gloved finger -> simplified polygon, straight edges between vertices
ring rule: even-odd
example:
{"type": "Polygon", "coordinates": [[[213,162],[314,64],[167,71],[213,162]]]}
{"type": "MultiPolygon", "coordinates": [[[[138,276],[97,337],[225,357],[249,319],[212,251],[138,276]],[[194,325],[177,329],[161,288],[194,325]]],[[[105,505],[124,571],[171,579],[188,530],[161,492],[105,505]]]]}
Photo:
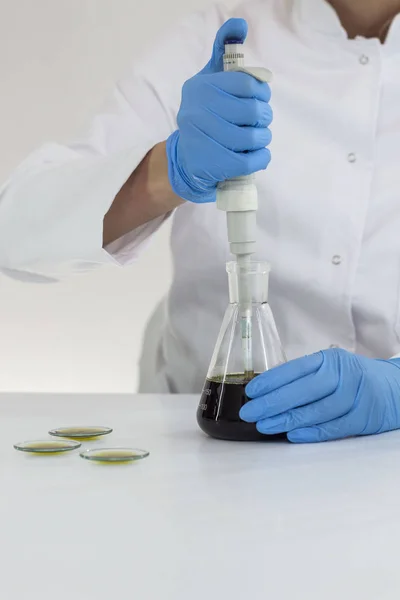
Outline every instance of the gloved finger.
{"type": "Polygon", "coordinates": [[[246,127],[267,128],[272,123],[273,117],[273,112],[271,107],[268,103],[253,99],[240,99],[227,95],[226,98],[224,110],[221,116],[227,121],[239,127],[246,127]]]}
{"type": "Polygon", "coordinates": [[[306,356],[289,362],[274,368],[254,378],[246,387],[246,395],[250,398],[256,398],[257,396],[264,395],[291,383],[301,378],[312,374],[318,371],[322,366],[324,362],[324,356],[322,352],[306,356]]]}
{"type": "Polygon", "coordinates": [[[271,130],[267,127],[240,127],[226,121],[221,127],[221,118],[207,110],[209,116],[202,121],[202,130],[208,129],[207,133],[210,137],[214,137],[221,145],[236,153],[253,152],[266,147],[271,143],[272,137],[271,130]],[[220,123],[219,127],[213,126],[217,121],[220,123]]]}
{"type": "Polygon", "coordinates": [[[336,372],[332,370],[328,373],[321,373],[321,370],[301,378],[289,384],[248,402],[243,406],[240,412],[240,417],[247,422],[255,422],[285,413],[295,408],[317,402],[333,393],[337,387],[338,381],[338,377],[336,372]]]}
{"type": "Polygon", "coordinates": [[[329,422],[312,427],[299,428],[289,432],[287,436],[289,440],[294,443],[313,443],[341,439],[361,434],[360,426],[357,422],[357,418],[353,418],[354,411],[347,414],[329,422]]]}
{"type": "Polygon", "coordinates": [[[219,160],[218,167],[213,170],[212,166],[209,167],[209,171],[212,171],[212,176],[216,181],[225,181],[234,177],[249,175],[262,170],[266,169],[271,160],[271,154],[267,147],[252,152],[242,153],[234,152],[225,148],[209,137],[207,142],[212,146],[213,144],[218,147],[219,160]]]}
{"type": "MultiPolygon", "coordinates": [[[[201,103],[204,108],[208,108],[229,122],[239,126],[244,126],[267,127],[271,124],[273,117],[272,109],[269,103],[263,99],[261,100],[252,97],[248,98],[239,97],[229,92],[224,91],[212,84],[208,84],[202,87],[202,99],[201,103]]],[[[189,92],[195,95],[196,90],[189,92]]]]}
{"type": "MultiPolygon", "coordinates": [[[[264,102],[269,102],[271,98],[271,89],[268,83],[262,82],[251,75],[246,73],[230,71],[232,72],[222,72],[210,75],[206,79],[199,78],[193,83],[204,86],[205,84],[213,86],[218,90],[239,98],[244,98],[257,99],[264,102]]],[[[223,105],[224,99],[221,100],[223,105]]]]}
{"type": "Polygon", "coordinates": [[[225,52],[225,43],[231,40],[244,42],[247,36],[248,30],[247,22],[243,19],[237,18],[231,18],[222,25],[217,34],[214,42],[212,56],[210,60],[201,72],[205,73],[223,71],[223,56],[225,52]]]}
{"type": "Polygon", "coordinates": [[[194,120],[186,125],[186,130],[190,135],[191,129],[193,132],[193,136],[200,134],[204,135],[231,151],[240,153],[247,152],[251,152],[262,149],[269,145],[272,136],[271,132],[268,128],[248,127],[239,127],[224,120],[210,110],[203,110],[201,121],[197,122],[194,120]]]}
{"type": "Polygon", "coordinates": [[[290,432],[296,429],[310,427],[316,425],[324,424],[347,414],[351,409],[354,403],[354,397],[353,393],[341,394],[334,393],[320,400],[304,406],[287,411],[286,412],[257,422],[257,428],[261,433],[268,434],[272,434],[286,432],[290,432]]]}
{"type": "Polygon", "coordinates": [[[232,159],[231,166],[236,162],[235,170],[227,177],[222,180],[226,180],[228,178],[245,175],[250,175],[259,171],[266,169],[271,160],[271,154],[268,148],[262,148],[262,149],[246,153],[232,153],[233,161],[232,159]]]}

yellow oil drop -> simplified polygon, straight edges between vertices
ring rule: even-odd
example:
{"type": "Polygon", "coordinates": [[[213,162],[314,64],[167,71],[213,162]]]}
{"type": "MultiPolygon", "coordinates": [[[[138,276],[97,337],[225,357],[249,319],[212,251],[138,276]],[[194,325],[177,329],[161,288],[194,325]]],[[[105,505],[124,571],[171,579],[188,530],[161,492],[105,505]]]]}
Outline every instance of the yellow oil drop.
{"type": "Polygon", "coordinates": [[[85,459],[103,463],[114,464],[128,463],[143,459],[150,454],[146,451],[137,449],[123,448],[103,448],[101,449],[93,449],[82,452],[80,456],[85,459]]]}
{"type": "Polygon", "coordinates": [[[82,445],[79,442],[66,440],[37,440],[33,441],[20,442],[14,445],[15,450],[40,454],[56,454],[77,449],[82,445]]]}
{"type": "Polygon", "coordinates": [[[74,439],[78,439],[83,441],[87,441],[94,440],[102,436],[110,434],[113,430],[109,427],[99,426],[75,426],[71,427],[61,427],[50,431],[49,434],[56,437],[60,437],[74,439]]]}

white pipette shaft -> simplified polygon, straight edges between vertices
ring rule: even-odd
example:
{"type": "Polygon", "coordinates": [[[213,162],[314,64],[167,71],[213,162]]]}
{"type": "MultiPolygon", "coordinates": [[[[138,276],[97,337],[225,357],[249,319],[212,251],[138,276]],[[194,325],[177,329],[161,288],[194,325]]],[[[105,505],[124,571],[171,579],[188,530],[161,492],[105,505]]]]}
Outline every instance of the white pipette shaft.
{"type": "MultiPolygon", "coordinates": [[[[238,280],[240,321],[242,345],[243,369],[246,377],[251,378],[253,373],[252,332],[252,299],[251,278],[248,272],[251,256],[255,250],[256,212],[257,208],[257,193],[254,182],[254,176],[249,175],[225,182],[219,186],[217,197],[217,207],[227,212],[228,237],[232,253],[236,255],[238,267],[238,280]]],[[[242,43],[226,43],[224,59],[224,71],[244,69],[244,57],[242,43]]]]}

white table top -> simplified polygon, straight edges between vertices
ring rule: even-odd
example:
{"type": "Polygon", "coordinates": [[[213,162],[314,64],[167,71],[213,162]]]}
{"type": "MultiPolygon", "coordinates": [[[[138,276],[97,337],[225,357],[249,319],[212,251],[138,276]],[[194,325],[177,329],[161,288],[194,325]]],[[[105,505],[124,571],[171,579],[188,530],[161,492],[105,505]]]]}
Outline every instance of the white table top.
{"type": "Polygon", "coordinates": [[[298,446],[287,443],[246,444],[209,440],[197,429],[195,414],[198,398],[187,396],[79,396],[1,395],[0,402],[0,544],[1,552],[0,597],[5,600],[118,600],[128,598],[134,600],[307,600],[399,600],[400,592],[400,433],[315,445],[298,446]],[[112,446],[119,441],[150,450],[150,457],[133,465],[101,466],[80,459],[77,453],[48,457],[37,457],[14,451],[13,442],[44,437],[53,426],[99,424],[112,426],[115,432],[102,442],[112,446]]]}

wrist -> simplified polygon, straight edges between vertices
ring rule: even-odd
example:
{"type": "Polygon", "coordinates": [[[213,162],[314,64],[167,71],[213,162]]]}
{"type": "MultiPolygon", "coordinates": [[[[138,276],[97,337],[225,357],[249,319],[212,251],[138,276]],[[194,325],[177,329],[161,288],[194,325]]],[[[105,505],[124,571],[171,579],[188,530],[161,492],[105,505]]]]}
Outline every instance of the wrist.
{"type": "Polygon", "coordinates": [[[125,183],[115,198],[113,203],[104,218],[103,225],[103,247],[107,245],[140,226],[158,217],[170,213],[184,201],[174,193],[169,182],[168,173],[168,166],[166,154],[166,142],[158,144],[151,149],[140,164],[125,183]]]}
{"type": "Polygon", "coordinates": [[[166,150],[166,142],[162,142],[153,147],[143,162],[142,168],[146,173],[142,180],[144,194],[152,203],[156,205],[165,212],[169,212],[178,206],[183,202],[182,198],[177,195],[172,188],[169,178],[168,171],[168,162],[166,150]]]}

